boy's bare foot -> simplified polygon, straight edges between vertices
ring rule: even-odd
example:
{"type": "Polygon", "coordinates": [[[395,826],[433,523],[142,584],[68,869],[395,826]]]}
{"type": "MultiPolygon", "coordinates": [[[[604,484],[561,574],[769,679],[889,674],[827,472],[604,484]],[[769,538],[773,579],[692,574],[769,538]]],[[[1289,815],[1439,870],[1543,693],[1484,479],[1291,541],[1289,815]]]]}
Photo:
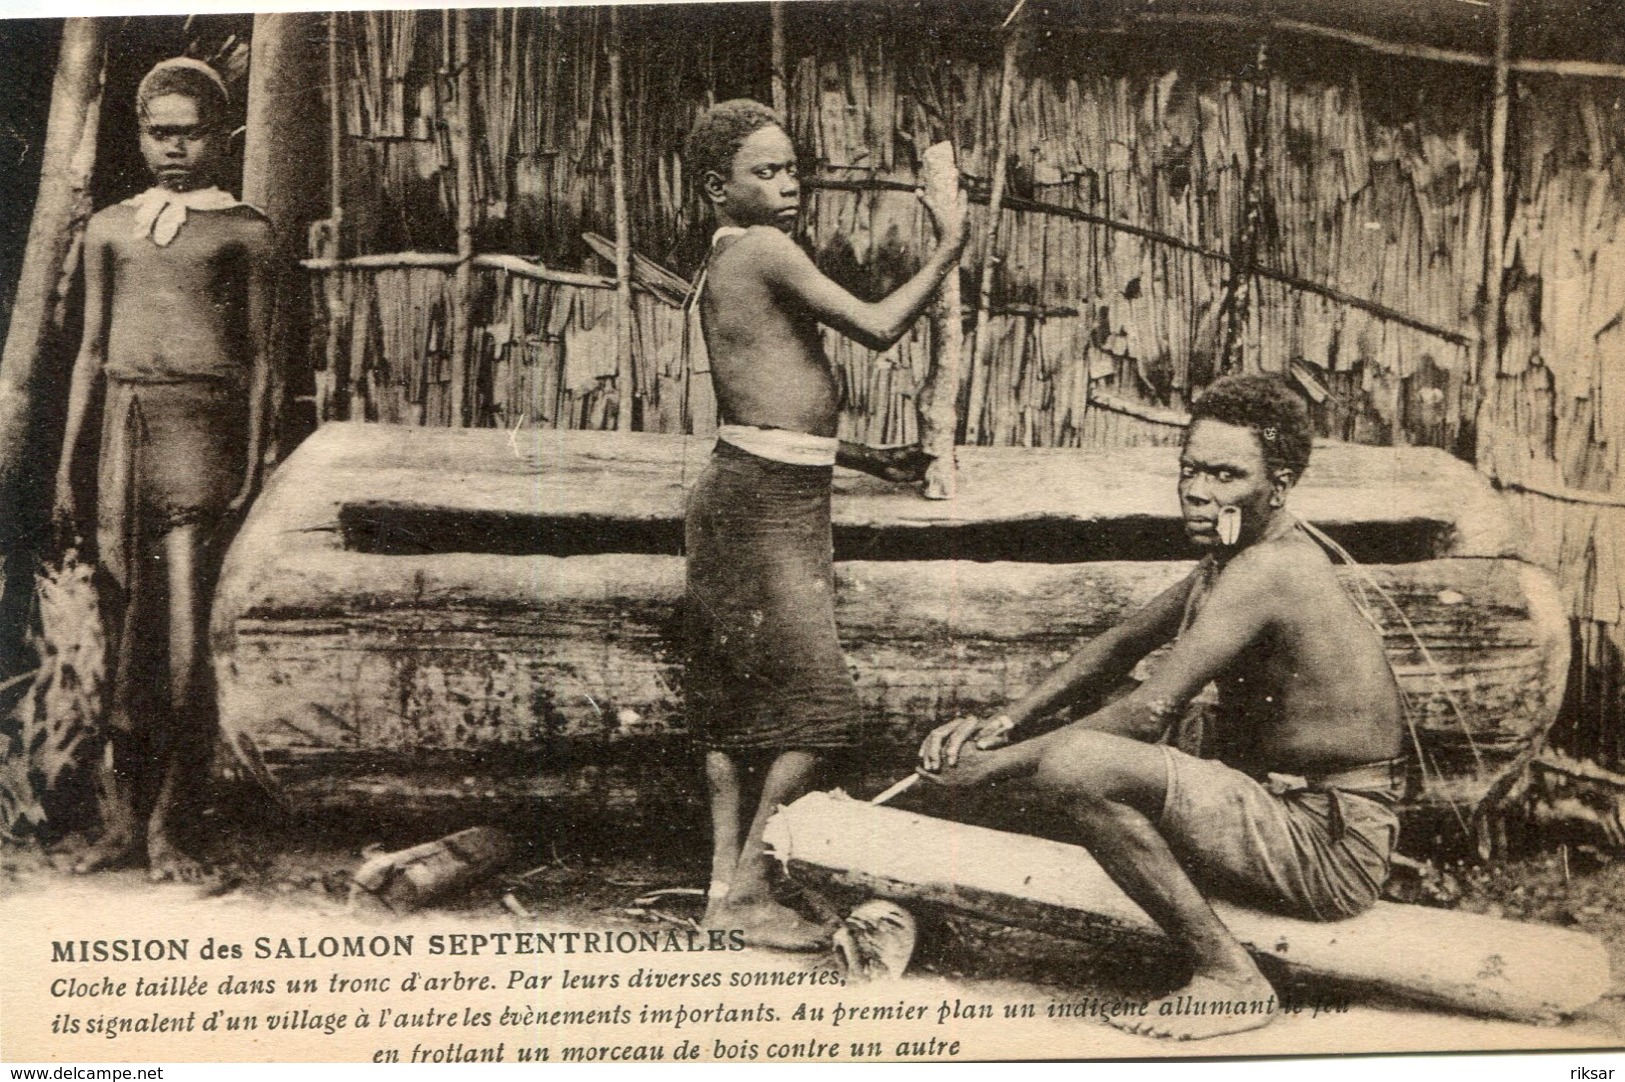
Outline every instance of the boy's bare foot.
{"type": "Polygon", "coordinates": [[[203,883],[213,878],[213,874],[201,863],[185,853],[164,836],[148,836],[148,869],[147,878],[152,882],[203,883]]]}
{"type": "Polygon", "coordinates": [[[1253,974],[1223,977],[1196,975],[1188,984],[1165,997],[1150,1002],[1144,1014],[1107,1017],[1108,1024],[1131,1033],[1174,1040],[1198,1040],[1260,1028],[1273,1020],[1278,1009],[1273,987],[1256,969],[1253,974]]]}
{"type": "Polygon", "coordinates": [[[704,918],[703,927],[710,929],[742,930],[745,944],[779,950],[804,952],[821,950],[829,944],[831,931],[776,902],[765,898],[753,902],[711,901],[704,918]]]}
{"type": "Polygon", "coordinates": [[[127,866],[137,862],[141,851],[133,836],[126,831],[110,830],[104,834],[72,863],[71,868],[74,874],[88,874],[99,871],[127,866]]]}

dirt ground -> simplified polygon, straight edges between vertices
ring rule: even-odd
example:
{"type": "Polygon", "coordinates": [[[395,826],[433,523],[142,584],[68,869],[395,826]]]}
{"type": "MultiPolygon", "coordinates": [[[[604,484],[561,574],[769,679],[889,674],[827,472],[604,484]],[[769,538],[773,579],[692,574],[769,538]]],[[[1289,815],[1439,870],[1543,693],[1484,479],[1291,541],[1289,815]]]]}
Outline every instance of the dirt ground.
{"type": "MultiPolygon", "coordinates": [[[[1296,1053],[1338,1045],[1337,1026],[1345,1026],[1359,1048],[1372,1032],[1415,1035],[1414,1048],[1504,1048],[1625,1046],[1625,860],[1572,852],[1532,854],[1491,866],[1426,867],[1420,900],[1509,919],[1548,922],[1594,934],[1606,944],[1615,978],[1608,995],[1580,1016],[1556,1027],[1534,1027],[1420,1011],[1401,1004],[1360,1004],[1333,1025],[1321,1023],[1310,1039],[1296,1019],[1285,1019],[1261,1032],[1201,1044],[1202,1055],[1296,1053]]],[[[206,885],[150,885],[135,868],[78,878],[65,870],[72,838],[52,853],[35,846],[0,849],[0,896],[44,893],[70,898],[117,897],[121,908],[146,904],[263,907],[268,913],[342,915],[354,872],[369,851],[401,849],[470,823],[383,825],[354,816],[316,823],[240,815],[213,819],[198,850],[216,865],[218,878],[206,885]]],[[[557,927],[647,929],[653,921],[663,928],[698,916],[698,897],[671,896],[652,908],[634,902],[658,887],[703,887],[706,877],[704,837],[696,830],[647,823],[606,838],[539,824],[533,839],[506,870],[436,908],[448,920],[478,922],[529,920],[557,927]]],[[[910,979],[952,990],[1031,998],[1073,999],[1089,995],[1145,998],[1166,988],[1173,975],[1154,961],[1121,958],[1106,951],[968,919],[926,914],[910,979]]],[[[1157,1042],[1095,1027],[1083,1056],[1161,1055],[1157,1042]]],[[[831,967],[829,959],[805,958],[790,964],[831,967]]],[[[838,899],[803,897],[803,903],[838,905],[838,899]]],[[[524,833],[511,821],[501,824],[516,836],[524,833]]]]}

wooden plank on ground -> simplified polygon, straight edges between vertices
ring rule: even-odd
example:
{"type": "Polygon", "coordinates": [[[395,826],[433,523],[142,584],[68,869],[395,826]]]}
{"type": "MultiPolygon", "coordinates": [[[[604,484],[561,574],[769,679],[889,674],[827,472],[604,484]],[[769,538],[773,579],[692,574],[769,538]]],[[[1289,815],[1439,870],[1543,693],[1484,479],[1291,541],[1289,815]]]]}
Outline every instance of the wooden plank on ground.
{"type": "MultiPolygon", "coordinates": [[[[850,799],[841,794],[813,793],[780,810],[768,825],[767,842],[793,873],[811,873],[904,902],[925,902],[994,921],[1076,939],[1104,940],[1132,947],[1166,943],[1163,935],[1081,847],[942,820],[850,799]]],[[[1607,953],[1599,939],[1578,931],[1385,902],[1357,918],[1324,923],[1295,920],[1216,900],[1214,908],[1237,938],[1256,956],[1295,978],[1334,983],[1341,988],[1451,1009],[1545,1022],[1595,1003],[1611,986],[1607,953]]]]}

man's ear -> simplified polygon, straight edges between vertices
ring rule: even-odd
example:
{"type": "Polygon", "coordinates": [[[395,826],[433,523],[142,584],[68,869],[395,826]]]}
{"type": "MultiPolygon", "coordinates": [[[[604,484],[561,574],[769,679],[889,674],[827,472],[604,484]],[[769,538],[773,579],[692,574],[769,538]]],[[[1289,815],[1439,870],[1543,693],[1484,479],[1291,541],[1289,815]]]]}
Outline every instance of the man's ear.
{"type": "Polygon", "coordinates": [[[1272,492],[1270,502],[1272,507],[1279,508],[1283,506],[1288,493],[1297,481],[1297,474],[1289,468],[1282,468],[1274,471],[1271,476],[1271,482],[1272,492]]]}
{"type": "Polygon", "coordinates": [[[702,176],[700,182],[701,190],[708,201],[715,205],[719,205],[725,201],[725,178],[715,170],[706,170],[702,176]]]}

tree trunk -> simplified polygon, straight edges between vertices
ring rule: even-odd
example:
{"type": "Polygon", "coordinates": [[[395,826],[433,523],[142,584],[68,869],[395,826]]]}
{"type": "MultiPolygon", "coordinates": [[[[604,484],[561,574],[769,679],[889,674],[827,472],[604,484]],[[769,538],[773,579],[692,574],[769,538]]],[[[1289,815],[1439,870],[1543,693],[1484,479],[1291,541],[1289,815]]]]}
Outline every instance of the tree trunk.
{"type": "Polygon", "coordinates": [[[280,271],[271,341],[271,382],[265,463],[272,466],[303,433],[315,418],[300,422],[287,417],[287,389],[292,375],[295,387],[304,388],[309,374],[288,372],[289,363],[306,355],[309,319],[308,296],[294,268],[306,254],[308,226],[326,215],[325,161],[327,154],[324,127],[311,121],[327,116],[322,97],[324,43],[327,33],[326,19],[321,14],[287,13],[255,15],[246,109],[242,200],[264,211],[275,229],[280,271]]]}
{"type": "Polygon", "coordinates": [[[62,338],[69,290],[77,267],[84,226],[91,212],[90,181],[95,161],[105,56],[106,21],[82,17],[66,19],[53,86],[40,184],[4,350],[0,357],[0,558],[6,566],[0,601],[0,678],[13,673],[20,662],[21,636],[48,486],[60,451],[61,425],[44,423],[57,412],[48,408],[54,377],[66,375],[48,367],[68,355],[62,338]]]}

